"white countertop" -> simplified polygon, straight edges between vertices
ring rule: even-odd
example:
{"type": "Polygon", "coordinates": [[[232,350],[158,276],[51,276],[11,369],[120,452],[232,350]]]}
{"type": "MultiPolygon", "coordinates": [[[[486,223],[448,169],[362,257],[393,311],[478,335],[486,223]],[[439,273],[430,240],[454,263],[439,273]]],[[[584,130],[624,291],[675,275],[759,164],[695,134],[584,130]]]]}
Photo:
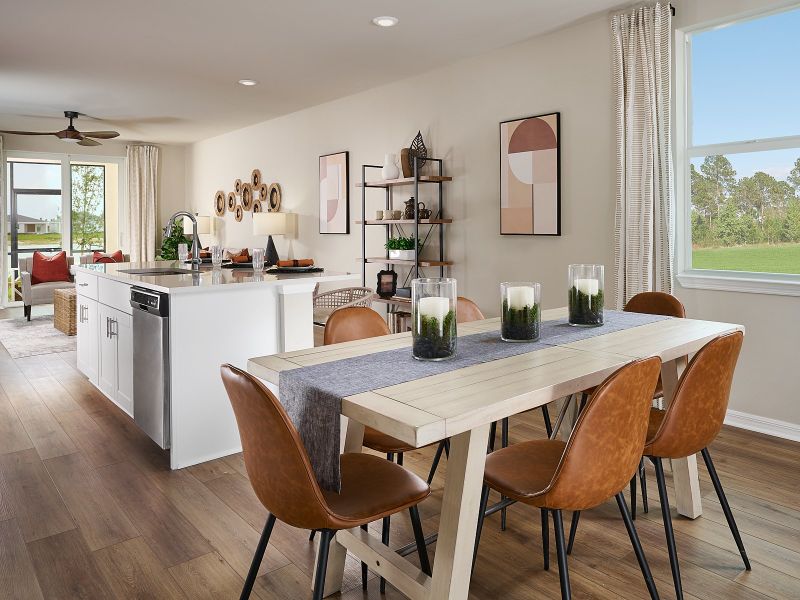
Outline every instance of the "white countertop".
{"type": "Polygon", "coordinates": [[[237,269],[233,268],[213,269],[208,265],[203,265],[198,273],[163,275],[139,275],[122,272],[131,269],[173,268],[188,270],[188,266],[175,261],[152,261],[154,262],[81,264],[73,266],[73,271],[84,271],[102,277],[162,292],[173,293],[199,292],[205,290],[219,290],[226,286],[289,286],[295,284],[320,283],[351,280],[359,276],[354,273],[327,271],[313,273],[271,274],[266,270],[260,274],[256,274],[250,269],[237,269]]]}

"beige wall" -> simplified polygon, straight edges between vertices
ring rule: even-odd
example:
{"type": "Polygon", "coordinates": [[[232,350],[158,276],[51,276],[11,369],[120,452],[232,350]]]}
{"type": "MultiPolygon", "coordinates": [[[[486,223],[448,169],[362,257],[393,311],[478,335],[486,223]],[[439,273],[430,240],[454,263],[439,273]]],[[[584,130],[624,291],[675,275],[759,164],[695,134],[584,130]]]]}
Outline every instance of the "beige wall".
{"type": "MultiPolygon", "coordinates": [[[[213,214],[213,195],[218,188],[230,192],[234,179],[247,177],[253,168],[260,168],[266,181],[278,181],[284,188],[284,210],[300,213],[298,239],[276,241],[280,255],[310,256],[328,269],[356,271],[361,239],[355,220],[360,218],[360,164],[381,163],[385,152],[398,152],[420,128],[434,156],[446,158],[446,172],[455,178],[446,188],[446,211],[456,221],[448,228],[447,253],[456,263],[451,272],[458,280],[460,293],[474,298],[488,315],[498,314],[498,283],[505,280],[536,280],[542,282],[545,307],[563,306],[566,268],[570,262],[598,262],[607,265],[606,286],[613,287],[614,158],[611,77],[608,17],[600,16],[539,38],[412,78],[193,144],[187,154],[188,205],[202,214],[213,214]],[[501,120],[560,110],[562,119],[562,237],[499,236],[498,124],[501,120]],[[318,235],[317,156],[341,150],[350,150],[351,204],[351,235],[318,235]]],[[[683,290],[676,290],[693,317],[745,323],[748,333],[730,408],[792,423],[800,423],[795,395],[800,383],[797,367],[798,298],[683,290]]],[[[706,21],[767,4],[761,0],[676,1],[678,26],[706,21]]],[[[239,224],[228,214],[217,221],[217,239],[229,246],[264,245],[264,239],[253,239],[249,214],[239,224]]],[[[373,229],[367,247],[380,254],[383,233],[373,229]]],[[[380,192],[371,192],[367,214],[382,206],[380,192]]],[[[373,285],[375,268],[368,272],[368,285],[373,285]]],[[[398,205],[409,195],[403,192],[395,197],[398,205]]]]}

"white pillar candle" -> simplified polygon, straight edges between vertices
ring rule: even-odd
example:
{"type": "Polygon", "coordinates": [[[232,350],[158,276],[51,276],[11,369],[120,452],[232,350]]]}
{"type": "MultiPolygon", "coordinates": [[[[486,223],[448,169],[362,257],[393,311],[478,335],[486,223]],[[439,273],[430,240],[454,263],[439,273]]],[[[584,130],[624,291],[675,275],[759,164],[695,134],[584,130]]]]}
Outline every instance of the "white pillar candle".
{"type": "Polygon", "coordinates": [[[450,309],[450,303],[448,297],[437,297],[433,296],[429,297],[420,298],[418,304],[418,309],[420,316],[427,318],[436,318],[439,322],[441,324],[450,309]]]}
{"type": "Polygon", "coordinates": [[[534,288],[527,286],[519,286],[507,288],[507,298],[509,308],[520,310],[526,307],[532,307],[535,303],[534,288]]]}
{"type": "Polygon", "coordinates": [[[599,288],[599,283],[597,279],[590,278],[592,279],[575,279],[575,286],[577,291],[586,295],[591,296],[597,295],[599,288]]]}

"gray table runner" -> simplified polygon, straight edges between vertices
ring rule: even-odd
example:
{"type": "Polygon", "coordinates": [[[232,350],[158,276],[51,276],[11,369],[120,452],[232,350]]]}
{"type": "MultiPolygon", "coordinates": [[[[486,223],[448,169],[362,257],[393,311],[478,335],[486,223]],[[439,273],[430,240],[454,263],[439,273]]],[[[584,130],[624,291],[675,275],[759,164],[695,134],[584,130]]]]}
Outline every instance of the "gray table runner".
{"type": "Polygon", "coordinates": [[[474,365],[527,353],[547,347],[565,344],[659,321],[671,317],[605,310],[603,327],[577,328],[568,325],[566,318],[542,322],[539,341],[531,343],[505,343],[500,338],[499,330],[462,336],[458,337],[456,357],[442,362],[420,361],[413,359],[410,346],[311,366],[282,371],[279,375],[279,398],[303,440],[319,484],[326,490],[340,491],[339,453],[340,443],[340,418],[342,398],[474,365]]]}

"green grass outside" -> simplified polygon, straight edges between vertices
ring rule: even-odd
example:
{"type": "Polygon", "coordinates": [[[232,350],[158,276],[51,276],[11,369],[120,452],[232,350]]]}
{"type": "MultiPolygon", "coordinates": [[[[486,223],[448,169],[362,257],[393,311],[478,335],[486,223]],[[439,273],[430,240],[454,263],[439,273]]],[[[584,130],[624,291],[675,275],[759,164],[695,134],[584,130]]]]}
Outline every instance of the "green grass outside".
{"type": "Polygon", "coordinates": [[[751,272],[800,274],[800,242],[791,244],[763,244],[748,246],[705,248],[694,248],[692,256],[692,267],[696,269],[745,271],[751,272]]]}

